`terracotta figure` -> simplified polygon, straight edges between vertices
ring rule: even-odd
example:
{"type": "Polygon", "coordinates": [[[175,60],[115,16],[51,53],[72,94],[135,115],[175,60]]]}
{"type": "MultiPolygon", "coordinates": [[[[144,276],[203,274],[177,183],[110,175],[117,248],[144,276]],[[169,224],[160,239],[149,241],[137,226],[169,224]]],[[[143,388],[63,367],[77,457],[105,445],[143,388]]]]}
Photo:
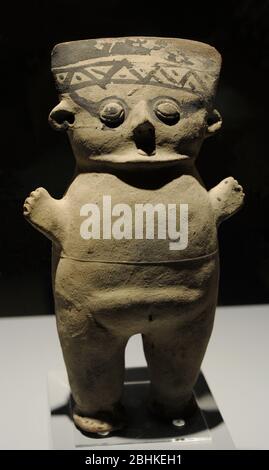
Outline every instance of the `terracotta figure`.
{"type": "Polygon", "coordinates": [[[235,179],[229,176],[210,191],[206,190],[195,167],[195,161],[204,139],[214,134],[221,126],[221,117],[213,105],[221,64],[220,54],[208,44],[172,38],[129,37],[123,38],[81,40],[56,45],[52,53],[52,69],[61,102],[50,112],[49,120],[54,129],[67,131],[76,161],[75,175],[63,198],[57,201],[43,188],[35,189],[25,201],[24,214],[28,221],[53,242],[53,278],[57,326],[74,401],[73,419],[76,425],[83,431],[94,433],[114,431],[125,425],[124,410],[121,403],[124,372],[124,354],[127,341],[133,334],[142,334],[145,354],[151,379],[149,409],[162,419],[184,418],[190,413],[193,405],[192,392],[213,326],[218,288],[218,254],[217,225],[238,210],[244,201],[242,188],[235,179]]]}

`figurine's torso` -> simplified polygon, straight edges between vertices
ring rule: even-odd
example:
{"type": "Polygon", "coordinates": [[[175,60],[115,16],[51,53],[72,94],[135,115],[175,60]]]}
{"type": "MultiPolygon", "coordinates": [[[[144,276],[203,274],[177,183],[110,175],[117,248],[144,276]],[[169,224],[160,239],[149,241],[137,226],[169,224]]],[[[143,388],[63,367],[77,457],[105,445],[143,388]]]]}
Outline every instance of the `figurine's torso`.
{"type": "MultiPolygon", "coordinates": [[[[63,246],[62,256],[80,260],[112,262],[154,262],[173,261],[204,256],[215,252],[217,248],[217,234],[215,218],[207,192],[192,175],[184,175],[172,180],[157,189],[151,189],[138,187],[129,184],[112,174],[106,173],[88,173],[78,175],[67,190],[64,200],[68,210],[68,218],[66,222],[66,234],[63,246]],[[124,223],[127,238],[130,233],[127,226],[131,224],[131,238],[115,239],[113,225],[122,214],[113,215],[113,209],[119,204],[128,205],[130,217],[124,223]],[[171,225],[175,225],[172,217],[176,216],[176,230],[188,231],[188,241],[184,247],[178,245],[178,249],[171,249],[169,243],[173,240],[169,237],[168,228],[169,209],[173,206],[175,210],[171,216],[171,225]],[[92,212],[91,208],[87,211],[87,203],[96,206],[98,213],[93,215],[95,227],[100,226],[100,236],[95,235],[96,238],[84,239],[81,229],[82,224],[92,212]],[[187,225],[180,227],[180,213],[183,209],[182,205],[188,206],[187,225]],[[137,238],[136,228],[142,224],[144,228],[143,238],[137,238]],[[154,227],[145,226],[151,222],[150,214],[155,207],[154,227]],[[160,235],[158,228],[159,223],[165,224],[165,236],[160,235]],[[142,204],[145,208],[143,222],[139,210],[142,204]],[[152,240],[146,233],[154,232],[152,240]],[[158,205],[162,205],[162,210],[158,212],[158,205]],[[150,205],[147,210],[146,204],[150,205]],[[160,220],[165,216],[165,220],[160,220]]],[[[94,227],[90,224],[90,232],[93,233],[94,227]]]]}
{"type": "Polygon", "coordinates": [[[194,315],[196,310],[195,305],[201,310],[201,305],[205,304],[216,290],[218,279],[218,267],[216,223],[207,192],[194,177],[188,175],[175,179],[158,189],[152,190],[131,186],[111,174],[90,173],[79,175],[73,182],[66,193],[64,200],[67,205],[69,214],[67,235],[56,271],[56,295],[58,306],[67,301],[75,305],[77,310],[83,301],[90,312],[102,319],[104,323],[111,321],[117,327],[115,316],[126,323],[126,327],[138,326],[140,314],[142,320],[151,308],[156,317],[156,311],[162,310],[161,318],[177,314],[181,306],[183,316],[189,315],[188,305],[194,315]],[[135,212],[135,204],[178,204],[188,204],[188,246],[183,250],[169,250],[169,239],[150,239],[138,240],[134,238],[130,240],[100,239],[92,239],[86,240],[81,237],[80,226],[85,217],[81,217],[80,208],[87,203],[95,203],[100,209],[100,223],[103,223],[103,195],[110,195],[112,207],[119,203],[128,204],[135,212]]]}

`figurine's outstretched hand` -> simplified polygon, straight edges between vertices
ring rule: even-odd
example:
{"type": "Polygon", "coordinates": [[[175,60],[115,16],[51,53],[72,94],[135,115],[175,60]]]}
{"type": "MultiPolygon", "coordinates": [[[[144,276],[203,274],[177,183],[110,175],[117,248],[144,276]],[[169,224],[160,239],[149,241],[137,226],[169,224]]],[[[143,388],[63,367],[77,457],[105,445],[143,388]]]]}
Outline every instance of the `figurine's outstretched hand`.
{"type": "Polygon", "coordinates": [[[62,202],[51,197],[47,190],[41,187],[33,191],[25,200],[23,208],[23,213],[26,219],[40,231],[53,241],[59,244],[61,244],[63,240],[64,225],[63,216],[63,211],[62,202]]]}
{"type": "Polygon", "coordinates": [[[244,199],[244,194],[242,186],[240,186],[237,180],[236,181],[233,177],[229,177],[222,181],[216,186],[209,191],[209,196],[216,216],[217,224],[221,223],[224,220],[232,215],[239,210],[243,203],[244,199]]]}

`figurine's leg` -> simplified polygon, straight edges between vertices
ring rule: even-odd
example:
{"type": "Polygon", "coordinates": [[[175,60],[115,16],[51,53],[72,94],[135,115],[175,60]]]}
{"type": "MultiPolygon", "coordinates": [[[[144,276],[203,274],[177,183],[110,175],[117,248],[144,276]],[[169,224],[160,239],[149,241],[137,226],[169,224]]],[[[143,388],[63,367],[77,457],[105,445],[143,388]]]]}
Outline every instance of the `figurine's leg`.
{"type": "Polygon", "coordinates": [[[157,328],[143,336],[144,350],[149,369],[151,383],[150,408],[153,413],[163,418],[168,419],[185,418],[192,414],[195,408],[195,403],[193,398],[192,391],[198,376],[202,360],[204,356],[213,325],[215,307],[207,310],[198,318],[187,324],[181,325],[178,323],[174,323],[166,327],[157,328]]]}
{"type": "Polygon", "coordinates": [[[62,311],[57,314],[58,330],[67,370],[72,393],[75,403],[73,411],[73,418],[76,425],[85,432],[97,433],[102,432],[109,432],[124,426],[124,412],[121,402],[124,378],[124,355],[127,339],[119,336],[115,336],[102,326],[91,316],[86,317],[80,312],[62,311]]]}

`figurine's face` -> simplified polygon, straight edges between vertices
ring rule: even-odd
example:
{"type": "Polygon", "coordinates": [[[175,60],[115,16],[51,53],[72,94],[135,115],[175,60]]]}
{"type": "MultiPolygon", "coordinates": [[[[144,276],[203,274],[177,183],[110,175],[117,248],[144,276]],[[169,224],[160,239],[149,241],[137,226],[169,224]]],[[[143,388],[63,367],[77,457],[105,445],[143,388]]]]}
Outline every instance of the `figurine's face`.
{"type": "Polygon", "coordinates": [[[50,120],[54,127],[67,130],[78,165],[84,168],[91,160],[118,163],[164,163],[187,159],[193,159],[197,156],[204,138],[219,128],[221,123],[220,114],[207,108],[199,95],[183,90],[171,89],[154,85],[144,85],[125,84],[121,86],[109,83],[104,90],[98,86],[82,88],[70,94],[63,94],[61,102],[50,114],[50,120]]]}

